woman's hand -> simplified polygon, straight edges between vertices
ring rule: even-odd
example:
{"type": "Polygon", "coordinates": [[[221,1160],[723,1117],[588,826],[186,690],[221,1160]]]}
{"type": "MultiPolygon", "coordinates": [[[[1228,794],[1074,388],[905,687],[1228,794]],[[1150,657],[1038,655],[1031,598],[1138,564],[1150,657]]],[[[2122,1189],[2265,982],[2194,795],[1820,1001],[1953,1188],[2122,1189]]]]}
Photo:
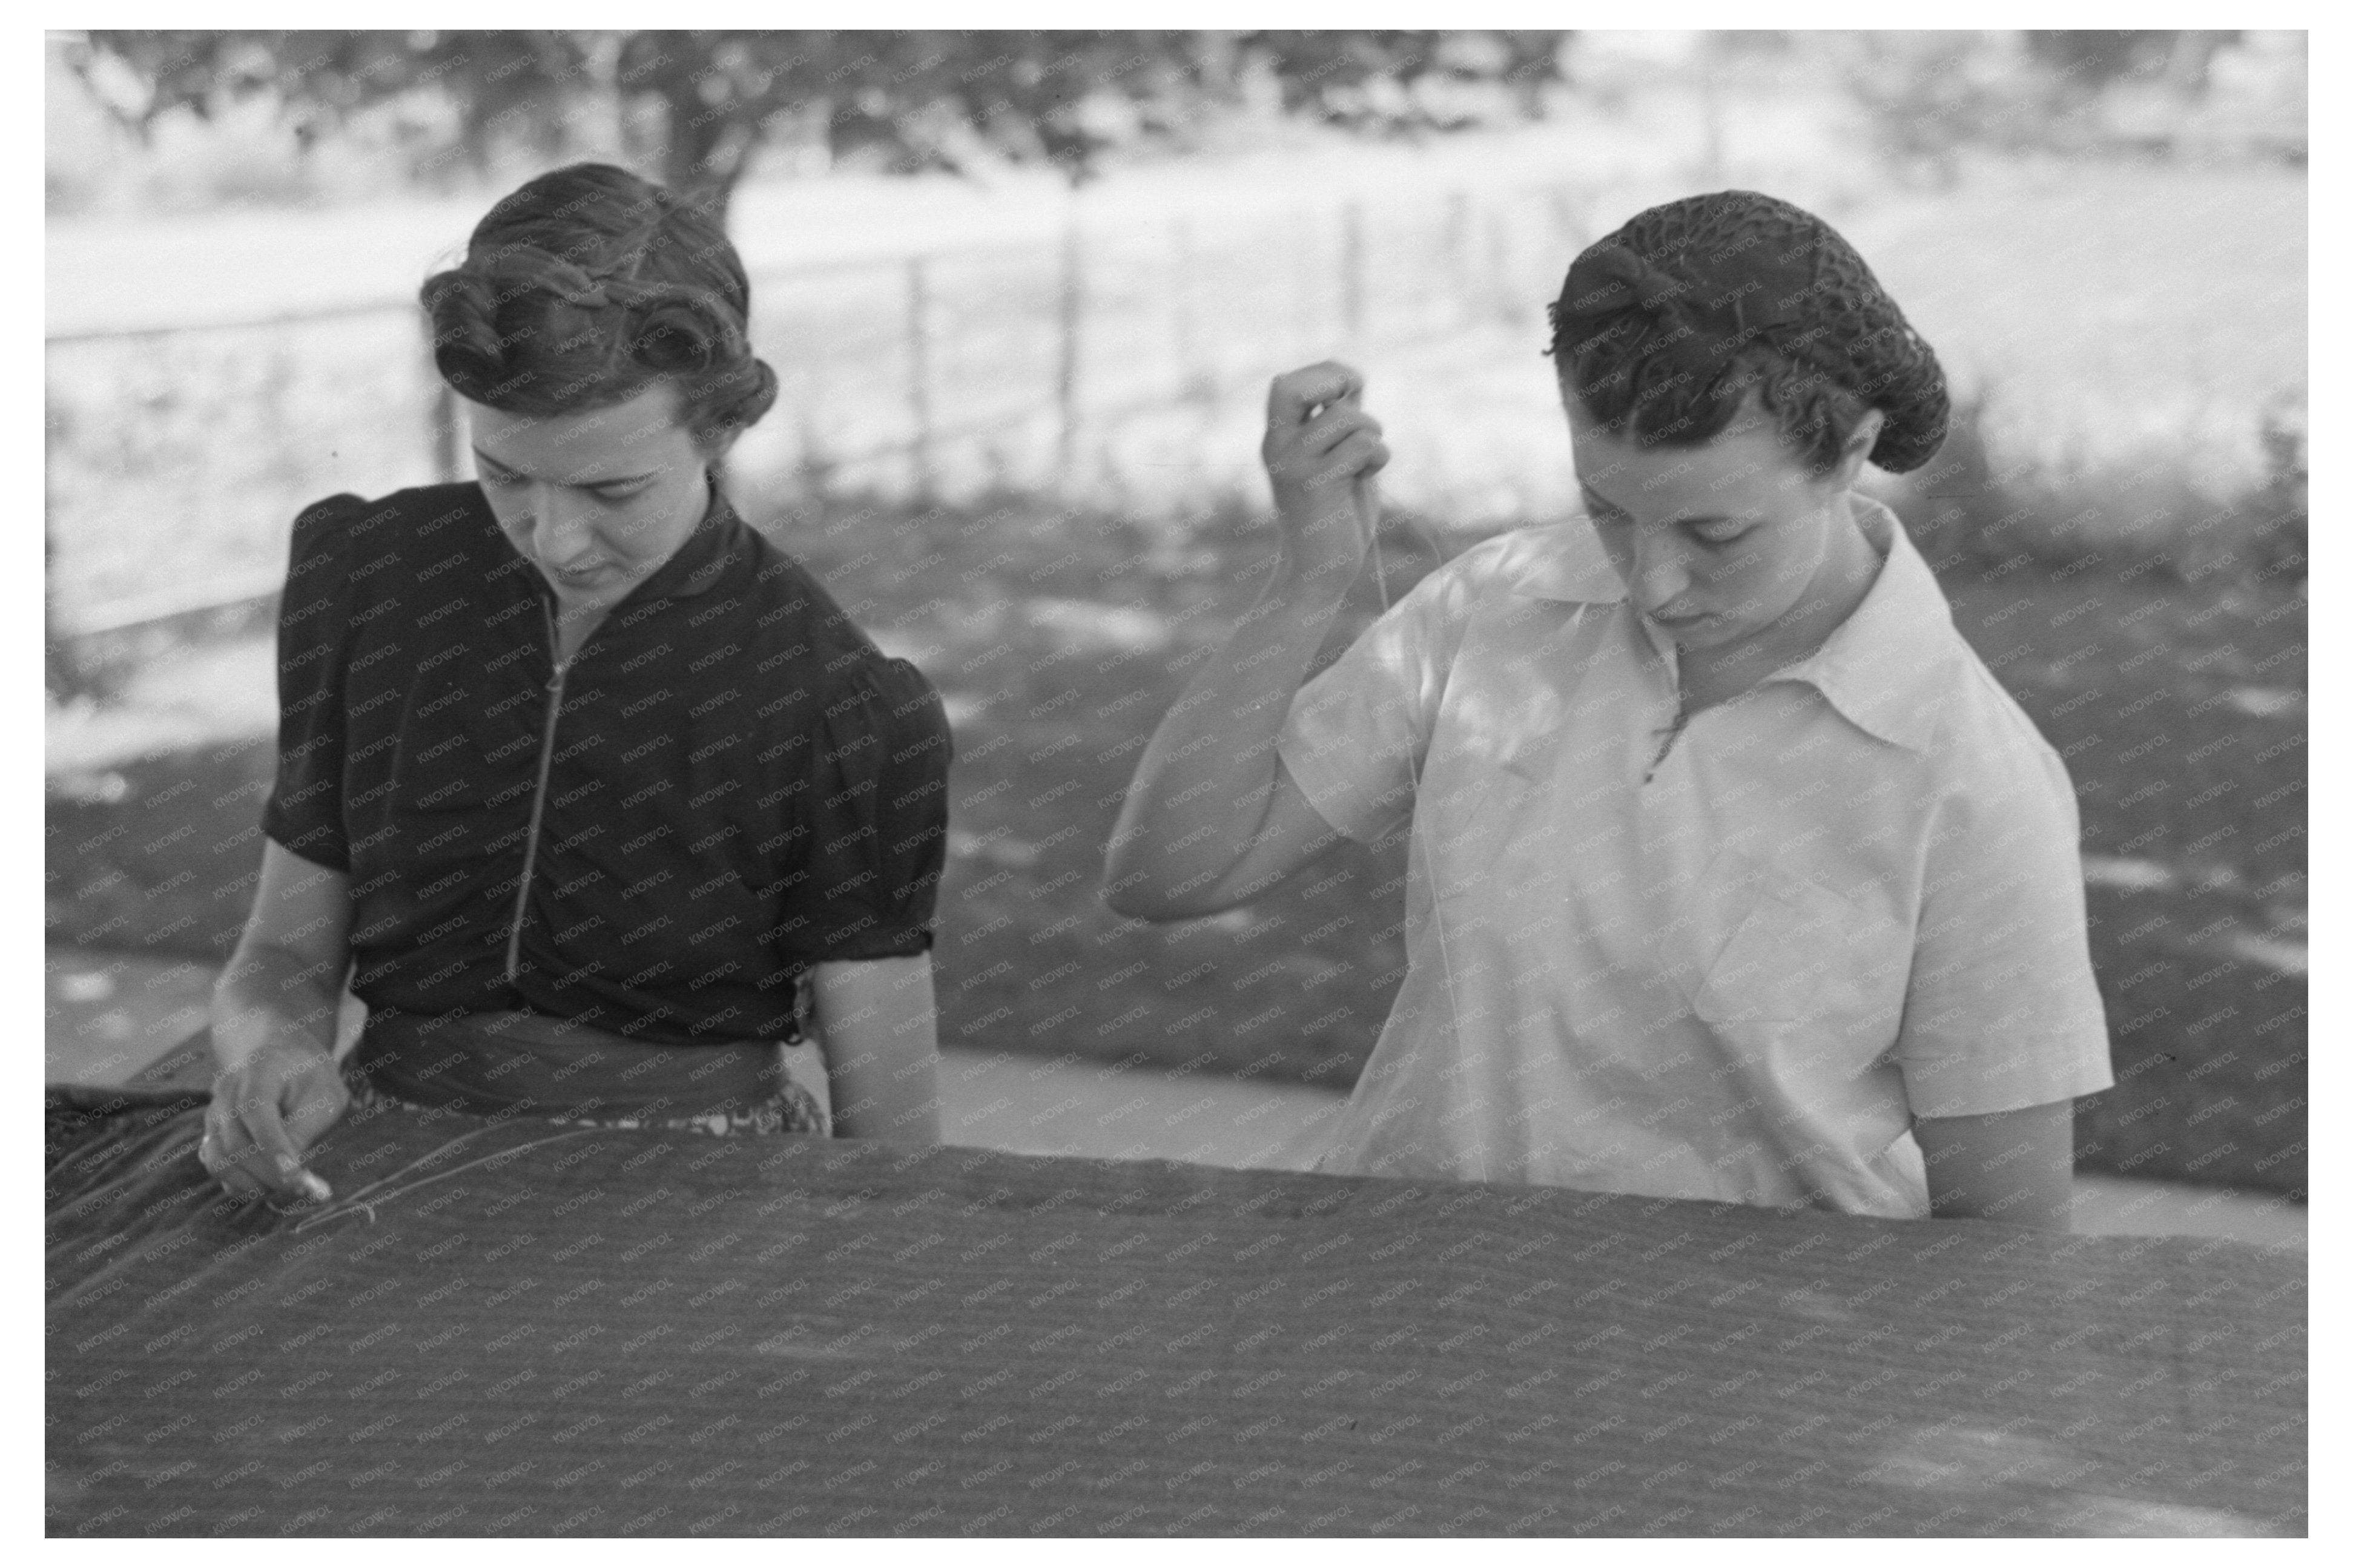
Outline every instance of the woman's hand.
{"type": "Polygon", "coordinates": [[[1327,574],[1337,574],[1336,588],[1344,590],[1360,568],[1372,541],[1376,506],[1372,478],[1389,459],[1378,422],[1359,406],[1364,379],[1351,366],[1326,361],[1280,375],[1271,384],[1261,457],[1274,494],[1286,568],[1301,582],[1318,584],[1327,574]]]}
{"type": "Polygon", "coordinates": [[[342,1117],[351,1100],[332,1056],[309,1042],[279,1037],[217,1075],[198,1153],[200,1161],[233,1196],[273,1196],[300,1201],[323,1201],[332,1196],[328,1185],[304,1166],[302,1154],[342,1117]]]}
{"type": "Polygon", "coordinates": [[[343,1114],[350,1100],[333,1058],[341,996],[348,964],[349,881],[345,873],[302,859],[272,840],[265,839],[259,879],[248,925],[215,991],[211,1038],[216,1062],[214,1097],[198,1157],[232,1194],[324,1200],[329,1189],[302,1166],[302,1155],[343,1114]]]}

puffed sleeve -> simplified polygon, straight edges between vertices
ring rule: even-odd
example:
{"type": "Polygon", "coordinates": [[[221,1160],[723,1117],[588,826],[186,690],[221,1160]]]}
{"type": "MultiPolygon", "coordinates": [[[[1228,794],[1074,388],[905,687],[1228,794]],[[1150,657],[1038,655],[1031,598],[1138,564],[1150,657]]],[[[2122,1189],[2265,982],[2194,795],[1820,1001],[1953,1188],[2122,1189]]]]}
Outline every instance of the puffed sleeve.
{"type": "Polygon", "coordinates": [[[1335,830],[1358,842],[1371,844],[1404,824],[1412,812],[1413,793],[1469,609],[1497,549],[1483,545],[1426,576],[1360,636],[1337,660],[1304,684],[1294,696],[1278,740],[1278,755],[1308,802],[1335,830]]]}
{"type": "Polygon", "coordinates": [[[1968,784],[1940,802],[1930,839],[1911,975],[1894,1058],[1915,1116],[1978,1115],[2023,1109],[2100,1091],[2114,1085],[2105,1016],[2089,954],[2075,800],[2063,763],[2048,746],[2037,740],[1984,749],[1968,784]]]}
{"type": "Polygon", "coordinates": [[[342,872],[349,869],[342,788],[344,749],[344,676],[348,659],[351,517],[364,503],[348,494],[321,501],[305,510],[295,521],[277,633],[280,723],[275,784],[263,809],[262,828],[267,837],[304,859],[342,872]]]}
{"type": "Polygon", "coordinates": [[[943,701],[925,677],[906,659],[871,659],[853,679],[853,693],[824,705],[808,869],[809,958],[814,962],[852,962],[916,955],[930,951],[936,896],[946,852],[947,781],[954,743],[943,701]]]}

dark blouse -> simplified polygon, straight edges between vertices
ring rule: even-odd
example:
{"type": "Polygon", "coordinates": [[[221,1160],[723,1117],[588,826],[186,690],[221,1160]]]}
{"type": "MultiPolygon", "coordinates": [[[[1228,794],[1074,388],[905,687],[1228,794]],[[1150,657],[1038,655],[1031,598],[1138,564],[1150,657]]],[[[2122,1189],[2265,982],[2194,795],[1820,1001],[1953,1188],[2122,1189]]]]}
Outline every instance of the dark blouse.
{"type": "Polygon", "coordinates": [[[676,554],[606,616],[562,671],[554,661],[553,592],[502,533],[475,484],[406,489],[375,502],[338,495],[298,518],[279,630],[280,760],[262,829],[292,853],[350,877],[353,992],[371,1006],[419,1015],[527,1009],[662,1044],[796,1039],[811,965],[925,952],[944,850],[950,733],[940,698],[913,664],[882,655],[812,576],[717,502],[676,554]]]}

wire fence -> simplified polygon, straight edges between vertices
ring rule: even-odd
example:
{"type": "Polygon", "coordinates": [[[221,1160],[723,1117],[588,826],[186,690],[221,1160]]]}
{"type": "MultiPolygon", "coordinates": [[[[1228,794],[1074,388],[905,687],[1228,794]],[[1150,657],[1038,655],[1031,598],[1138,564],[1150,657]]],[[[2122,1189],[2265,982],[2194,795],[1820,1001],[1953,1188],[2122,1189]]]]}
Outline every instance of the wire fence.
{"type": "MultiPolygon", "coordinates": [[[[1486,322],[1527,330],[1585,234],[1589,200],[1552,185],[1329,203],[1252,215],[1177,215],[1146,225],[1071,226],[1045,243],[943,247],[903,256],[754,270],[754,340],[781,378],[777,408],[737,447],[730,469],[764,489],[902,489],[921,496],[998,483],[1061,490],[1083,483],[1135,423],[1206,415],[1256,396],[1272,372],[1334,350],[1399,353],[1486,322]]],[[[61,333],[47,338],[47,503],[53,635],[70,639],[264,612],[279,584],[290,520],[308,500],[343,489],[365,494],[464,476],[457,403],[432,372],[417,307],[402,300],[202,325],[61,333]]]]}

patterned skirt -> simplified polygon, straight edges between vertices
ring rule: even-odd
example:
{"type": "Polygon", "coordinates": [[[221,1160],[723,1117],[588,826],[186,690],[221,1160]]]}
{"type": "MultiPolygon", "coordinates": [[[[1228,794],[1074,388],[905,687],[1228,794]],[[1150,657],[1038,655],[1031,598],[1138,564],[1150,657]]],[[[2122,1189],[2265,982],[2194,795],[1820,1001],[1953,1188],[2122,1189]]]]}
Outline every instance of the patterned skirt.
{"type": "Polygon", "coordinates": [[[828,1117],[812,1092],[792,1079],[775,1045],[733,1044],[717,1050],[646,1045],[568,1021],[514,1013],[470,1015],[427,1022],[388,1013],[372,1014],[359,1047],[345,1063],[343,1077],[356,1111],[391,1103],[431,1113],[503,1119],[519,1115],[556,1125],[682,1131],[718,1136],[801,1134],[830,1137],[828,1117]]]}
{"type": "MultiPolygon", "coordinates": [[[[679,1117],[649,1118],[611,1114],[533,1113],[532,1120],[565,1126],[681,1131],[716,1136],[764,1136],[790,1133],[831,1137],[828,1118],[813,1094],[797,1084],[787,1082],[775,1097],[742,1110],[679,1117]]],[[[353,1099],[346,1114],[361,1114],[381,1108],[397,1107],[445,1115],[470,1116],[476,1113],[403,1100],[377,1088],[361,1072],[346,1069],[343,1079],[353,1099]]]]}

